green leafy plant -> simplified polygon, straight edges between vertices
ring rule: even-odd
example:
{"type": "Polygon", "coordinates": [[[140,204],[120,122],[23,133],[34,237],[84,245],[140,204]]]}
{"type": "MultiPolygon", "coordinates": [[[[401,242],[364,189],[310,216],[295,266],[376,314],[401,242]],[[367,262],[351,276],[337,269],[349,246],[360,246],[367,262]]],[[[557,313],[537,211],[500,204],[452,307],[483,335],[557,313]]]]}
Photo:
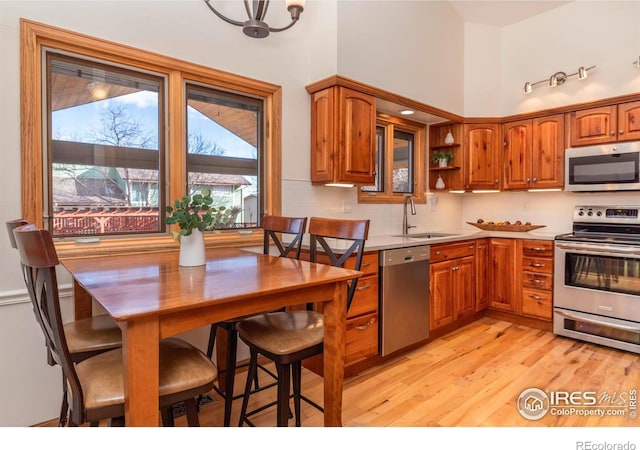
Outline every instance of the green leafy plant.
{"type": "Polygon", "coordinates": [[[441,159],[446,159],[448,163],[452,161],[454,157],[454,156],[453,152],[434,151],[432,158],[432,162],[436,163],[441,159]]]}
{"type": "Polygon", "coordinates": [[[181,199],[174,202],[173,206],[166,206],[166,212],[168,215],[164,220],[167,225],[177,224],[180,228],[180,232],[172,231],[174,237],[191,235],[194,228],[203,231],[213,229],[219,224],[225,223],[227,218],[231,216],[232,210],[223,206],[217,207],[210,206],[214,203],[211,194],[211,190],[204,189],[199,192],[192,195],[186,195],[181,199]]]}

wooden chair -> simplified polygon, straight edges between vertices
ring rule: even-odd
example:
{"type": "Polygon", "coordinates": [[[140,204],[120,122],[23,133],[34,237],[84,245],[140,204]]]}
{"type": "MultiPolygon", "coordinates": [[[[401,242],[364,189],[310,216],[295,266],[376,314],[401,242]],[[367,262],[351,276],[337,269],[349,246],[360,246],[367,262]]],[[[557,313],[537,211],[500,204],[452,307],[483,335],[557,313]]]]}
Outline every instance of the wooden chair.
{"type": "MultiPolygon", "coordinates": [[[[122,348],[107,351],[75,363],[71,355],[61,315],[56,274],[56,266],[60,263],[49,231],[37,229],[33,224],[15,228],[13,232],[23,266],[28,291],[35,308],[35,312],[44,332],[47,345],[54,361],[61,366],[70,396],[69,425],[76,426],[88,422],[95,426],[102,420],[124,418],[124,381],[122,361],[122,348]]],[[[160,341],[159,400],[164,425],[173,425],[172,405],[184,401],[189,425],[198,426],[196,397],[211,390],[217,375],[216,366],[201,351],[180,339],[171,338],[160,341]]]]}
{"type": "MultiPolygon", "coordinates": [[[[307,218],[280,217],[267,215],[263,218],[262,227],[264,232],[263,247],[263,254],[271,254],[273,245],[278,256],[299,259],[301,250],[302,238],[306,229],[307,218]],[[286,236],[290,238],[289,242],[285,243],[282,238],[286,236]]],[[[237,322],[242,318],[216,323],[211,326],[207,355],[212,358],[216,335],[218,328],[225,330],[227,334],[227,342],[225,359],[227,367],[219,372],[225,375],[225,390],[215,387],[216,392],[225,400],[224,426],[228,427],[230,424],[232,405],[233,400],[244,397],[243,395],[233,396],[236,367],[238,333],[236,329],[237,322]]],[[[254,392],[260,391],[275,386],[275,382],[261,387],[258,385],[257,372],[253,378],[255,388],[254,392]]],[[[264,367],[258,366],[276,380],[277,376],[264,367]]]]}
{"type": "MultiPolygon", "coordinates": [[[[74,363],[80,362],[90,357],[121,346],[121,330],[113,319],[107,313],[83,319],[67,322],[63,326],[71,357],[74,363]]],[[[16,228],[30,224],[26,219],[18,219],[6,222],[11,248],[18,249],[13,232],[16,228]]],[[[63,392],[59,420],[59,426],[64,426],[67,418],[68,406],[67,394],[66,390],[67,386],[66,380],[63,379],[63,392]]],[[[30,295],[36,318],[44,333],[44,325],[37,311],[37,305],[33,301],[33,296],[30,295]]],[[[47,363],[52,366],[56,364],[47,345],[47,363]]],[[[21,264],[25,283],[28,289],[26,270],[25,266],[21,264]]]]}
{"type": "MultiPolygon", "coordinates": [[[[241,340],[249,346],[251,354],[239,425],[246,423],[253,426],[248,417],[276,403],[277,407],[277,426],[287,426],[290,394],[290,373],[293,378],[293,392],[296,426],[300,426],[300,403],[301,399],[322,411],[321,407],[301,394],[301,378],[302,360],[323,353],[323,314],[310,310],[310,304],[306,310],[285,311],[261,314],[241,321],[236,325],[241,340]],[[247,413],[248,404],[251,393],[251,381],[257,370],[258,354],[275,362],[278,378],[278,387],[277,400],[247,413]]],[[[355,255],[355,269],[360,270],[365,242],[368,236],[369,220],[343,220],[319,218],[311,218],[309,226],[310,240],[310,261],[315,262],[319,261],[318,244],[322,247],[322,251],[332,266],[343,267],[348,258],[355,255]],[[338,245],[334,248],[326,240],[330,238],[348,242],[348,246],[338,245]],[[337,247],[344,250],[333,250],[337,247]]],[[[356,290],[358,279],[354,278],[349,285],[347,295],[347,309],[349,308],[356,290]]]]}

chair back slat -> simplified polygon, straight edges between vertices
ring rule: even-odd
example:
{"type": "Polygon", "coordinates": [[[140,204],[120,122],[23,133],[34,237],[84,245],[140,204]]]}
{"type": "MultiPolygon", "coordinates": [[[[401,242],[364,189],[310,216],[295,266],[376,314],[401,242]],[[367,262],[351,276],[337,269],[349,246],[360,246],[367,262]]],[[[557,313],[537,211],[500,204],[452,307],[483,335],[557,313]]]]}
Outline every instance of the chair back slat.
{"type": "Polygon", "coordinates": [[[19,227],[30,224],[26,219],[16,219],[11,221],[6,222],[6,226],[8,233],[11,247],[14,249],[17,249],[17,246],[13,232],[13,230],[19,227]]]}
{"type": "Polygon", "coordinates": [[[302,239],[306,229],[307,218],[287,217],[266,215],[263,219],[262,227],[264,231],[264,235],[263,250],[264,254],[269,254],[272,243],[275,245],[279,252],[279,256],[284,257],[292,257],[296,259],[300,258],[302,239]],[[288,235],[293,239],[285,246],[280,235],[288,235]]]}
{"type": "Polygon", "coordinates": [[[68,347],[64,332],[62,316],[60,307],[56,268],[59,262],[51,234],[46,230],[40,230],[31,224],[17,228],[13,231],[16,243],[24,269],[25,281],[38,320],[44,333],[48,349],[54,361],[61,366],[71,392],[73,423],[84,423],[83,394],[68,347]]]}
{"type": "MultiPolygon", "coordinates": [[[[348,220],[311,217],[309,226],[310,242],[310,259],[313,263],[318,261],[318,243],[322,249],[324,254],[329,258],[331,265],[338,267],[344,267],[345,262],[354,255],[356,259],[354,269],[359,271],[361,267],[365,243],[368,237],[369,220],[348,220]],[[345,246],[344,243],[332,247],[327,241],[327,239],[336,239],[341,241],[352,241],[345,250],[337,249],[345,246]]],[[[347,295],[347,310],[349,310],[351,304],[357,288],[358,278],[353,278],[349,284],[347,295]]]]}

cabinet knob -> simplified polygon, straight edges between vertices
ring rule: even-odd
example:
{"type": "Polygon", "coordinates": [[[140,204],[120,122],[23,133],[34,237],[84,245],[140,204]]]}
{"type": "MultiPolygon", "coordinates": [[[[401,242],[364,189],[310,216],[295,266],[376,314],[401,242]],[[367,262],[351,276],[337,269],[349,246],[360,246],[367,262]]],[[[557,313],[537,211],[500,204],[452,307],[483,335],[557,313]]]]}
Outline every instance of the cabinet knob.
{"type": "Polygon", "coordinates": [[[615,136],[615,131],[611,131],[613,132],[610,132],[610,136],[615,136]]]}
{"type": "Polygon", "coordinates": [[[537,179],[535,176],[532,181],[535,183],[536,181],[537,183],[537,179]]]}
{"type": "Polygon", "coordinates": [[[495,179],[495,182],[496,184],[499,183],[499,179],[495,179]]]}
{"type": "Polygon", "coordinates": [[[528,183],[532,180],[530,178],[526,178],[526,182],[528,183]]]}
{"type": "Polygon", "coordinates": [[[624,134],[624,130],[619,130],[619,134],[621,135],[624,134]]]}
{"type": "Polygon", "coordinates": [[[440,255],[442,253],[440,251],[436,251],[435,253],[436,255],[440,255]]]}

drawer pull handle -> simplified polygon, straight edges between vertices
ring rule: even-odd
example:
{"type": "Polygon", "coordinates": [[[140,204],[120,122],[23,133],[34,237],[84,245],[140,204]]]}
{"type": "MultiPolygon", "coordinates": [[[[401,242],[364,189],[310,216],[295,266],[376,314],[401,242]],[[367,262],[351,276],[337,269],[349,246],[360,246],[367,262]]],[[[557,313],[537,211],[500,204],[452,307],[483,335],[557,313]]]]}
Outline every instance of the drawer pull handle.
{"type": "Polygon", "coordinates": [[[545,267],[545,264],[539,263],[531,263],[530,266],[533,267],[539,268],[544,267],[545,267]]]}
{"type": "Polygon", "coordinates": [[[533,279],[533,280],[530,281],[538,285],[546,283],[542,280],[533,279]]]}
{"type": "Polygon", "coordinates": [[[361,268],[365,268],[370,266],[372,264],[368,263],[362,263],[361,266],[361,268]]]}
{"type": "Polygon", "coordinates": [[[435,253],[436,255],[440,255],[442,253],[440,251],[436,251],[435,253]]]}
{"type": "Polygon", "coordinates": [[[355,327],[356,330],[365,330],[375,323],[375,318],[371,318],[366,324],[360,325],[355,327]]]}
{"type": "Polygon", "coordinates": [[[536,300],[543,300],[544,298],[540,296],[534,294],[530,294],[529,297],[536,300]]]}
{"type": "Polygon", "coordinates": [[[355,289],[358,291],[363,291],[368,289],[371,288],[371,285],[366,285],[362,286],[359,286],[355,289]]]}
{"type": "Polygon", "coordinates": [[[542,252],[546,251],[546,248],[538,247],[529,247],[528,250],[534,251],[538,251],[542,252]]]}

